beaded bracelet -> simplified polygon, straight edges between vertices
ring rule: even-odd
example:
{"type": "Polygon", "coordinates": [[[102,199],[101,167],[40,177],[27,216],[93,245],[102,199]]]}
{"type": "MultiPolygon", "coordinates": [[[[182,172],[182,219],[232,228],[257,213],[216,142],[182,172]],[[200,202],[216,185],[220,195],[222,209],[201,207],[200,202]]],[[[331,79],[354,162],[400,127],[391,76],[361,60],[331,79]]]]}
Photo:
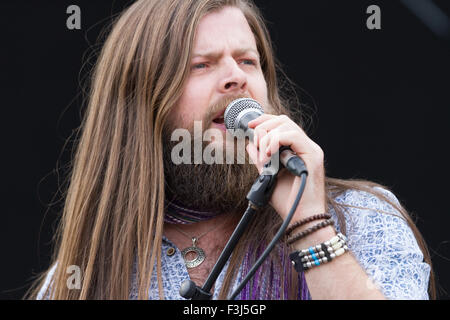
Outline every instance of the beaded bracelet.
{"type": "Polygon", "coordinates": [[[341,247],[340,243],[346,243],[347,239],[347,237],[341,233],[336,233],[338,234],[331,239],[321,244],[302,250],[299,251],[299,255],[304,256],[310,254],[310,250],[312,249],[314,253],[317,253],[323,250],[323,245],[326,247],[329,252],[331,249],[335,251],[341,247]]]}
{"type": "Polygon", "coordinates": [[[308,217],[295,223],[286,230],[285,234],[288,236],[297,228],[310,222],[317,220],[325,219],[329,219],[331,218],[331,214],[329,213],[322,213],[324,214],[319,214],[308,217]]]}
{"type": "Polygon", "coordinates": [[[290,245],[295,242],[313,233],[318,230],[334,224],[335,223],[333,219],[329,219],[325,221],[324,221],[296,234],[287,240],[287,244],[290,245]]]}
{"type": "Polygon", "coordinates": [[[344,241],[339,241],[339,242],[332,246],[333,247],[328,247],[323,244],[321,244],[322,247],[320,251],[310,250],[308,251],[309,255],[299,253],[300,259],[301,257],[301,262],[314,262],[315,260],[319,260],[323,258],[325,258],[330,261],[335,257],[333,254],[346,245],[344,241]]]}
{"type": "Polygon", "coordinates": [[[290,254],[290,258],[293,264],[296,271],[301,272],[306,271],[312,268],[329,262],[348,251],[347,241],[346,243],[347,238],[341,233],[338,233],[335,237],[318,245],[309,248],[294,252],[290,254]]]}

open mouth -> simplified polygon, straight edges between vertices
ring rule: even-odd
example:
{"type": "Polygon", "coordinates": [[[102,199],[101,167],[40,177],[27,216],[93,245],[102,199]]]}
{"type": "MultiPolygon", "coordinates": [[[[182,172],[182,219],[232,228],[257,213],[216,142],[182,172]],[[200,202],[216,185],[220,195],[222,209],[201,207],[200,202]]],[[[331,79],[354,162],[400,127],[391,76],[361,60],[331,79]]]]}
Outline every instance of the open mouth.
{"type": "Polygon", "coordinates": [[[217,124],[224,125],[224,117],[225,109],[223,110],[217,114],[216,113],[216,117],[214,118],[213,122],[217,124]]]}
{"type": "Polygon", "coordinates": [[[222,124],[223,126],[224,122],[224,117],[223,115],[213,120],[213,122],[217,124],[222,124]]]}

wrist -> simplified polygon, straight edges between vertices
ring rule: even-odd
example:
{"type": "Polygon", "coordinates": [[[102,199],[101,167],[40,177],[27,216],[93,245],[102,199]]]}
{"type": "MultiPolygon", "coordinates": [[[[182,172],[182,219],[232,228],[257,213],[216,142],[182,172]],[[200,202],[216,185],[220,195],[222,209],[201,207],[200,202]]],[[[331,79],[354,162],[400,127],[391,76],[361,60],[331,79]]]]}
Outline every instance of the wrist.
{"type": "MultiPolygon", "coordinates": [[[[291,247],[295,250],[302,250],[310,247],[315,246],[328,240],[337,235],[337,233],[333,225],[328,226],[318,230],[298,240],[291,244],[291,247]]],[[[294,233],[300,232],[312,226],[318,222],[313,222],[301,227],[297,229],[295,229],[294,233]]]]}
{"type": "MultiPolygon", "coordinates": [[[[300,246],[308,246],[305,248],[293,248],[297,250],[289,255],[294,267],[297,272],[303,272],[321,265],[329,263],[349,250],[347,243],[347,238],[342,233],[337,233],[328,240],[320,242],[322,243],[307,244],[307,240],[303,242],[300,246]]],[[[319,236],[315,241],[321,241],[319,236]]],[[[321,235],[325,235],[325,230],[321,235]]],[[[298,246],[297,242],[295,245],[298,246]]]]}

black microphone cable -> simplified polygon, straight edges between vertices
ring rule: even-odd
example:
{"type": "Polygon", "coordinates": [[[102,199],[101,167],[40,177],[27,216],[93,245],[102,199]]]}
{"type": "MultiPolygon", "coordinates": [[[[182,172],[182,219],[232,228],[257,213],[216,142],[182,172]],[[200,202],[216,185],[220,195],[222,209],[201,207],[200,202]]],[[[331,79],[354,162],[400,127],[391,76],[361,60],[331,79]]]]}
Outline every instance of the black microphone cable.
{"type": "Polygon", "coordinates": [[[283,235],[293,217],[296,210],[303,194],[306,184],[307,176],[307,172],[302,172],[301,176],[301,183],[297,194],[294,202],[288,215],[275,236],[257,261],[233,293],[229,296],[228,300],[234,300],[264,261],[273,249],[279,240],[283,235]]]}

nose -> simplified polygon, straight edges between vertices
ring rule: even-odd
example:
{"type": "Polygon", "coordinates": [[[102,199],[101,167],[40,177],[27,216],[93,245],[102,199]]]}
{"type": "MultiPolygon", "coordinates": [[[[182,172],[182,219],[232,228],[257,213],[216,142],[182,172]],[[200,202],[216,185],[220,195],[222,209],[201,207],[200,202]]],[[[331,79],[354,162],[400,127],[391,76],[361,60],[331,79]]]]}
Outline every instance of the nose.
{"type": "Polygon", "coordinates": [[[224,71],[224,75],[220,83],[220,91],[225,94],[230,93],[239,93],[247,91],[247,77],[246,73],[242,70],[238,64],[234,59],[230,58],[225,62],[224,71]]]}

